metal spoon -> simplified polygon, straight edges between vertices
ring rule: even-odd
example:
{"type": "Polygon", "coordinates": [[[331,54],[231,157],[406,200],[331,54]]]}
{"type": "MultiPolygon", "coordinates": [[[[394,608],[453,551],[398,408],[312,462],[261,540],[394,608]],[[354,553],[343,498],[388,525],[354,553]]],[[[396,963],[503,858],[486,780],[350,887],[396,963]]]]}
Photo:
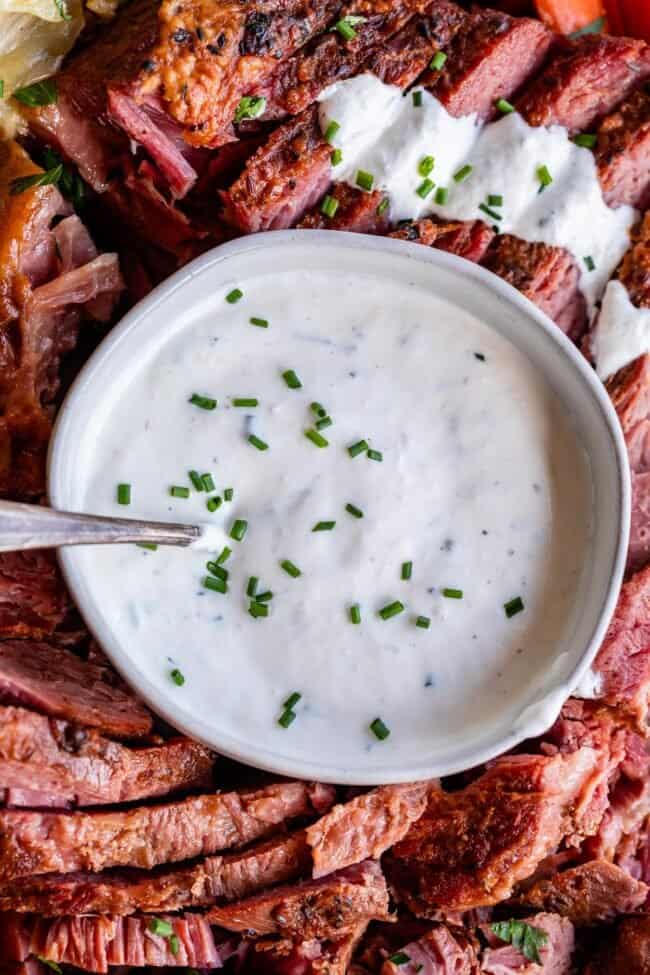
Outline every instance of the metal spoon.
{"type": "Polygon", "coordinates": [[[0,500],[0,552],[77,545],[131,543],[135,542],[186,547],[201,537],[203,533],[201,528],[197,526],[109,517],[59,511],[46,507],[0,500]]]}

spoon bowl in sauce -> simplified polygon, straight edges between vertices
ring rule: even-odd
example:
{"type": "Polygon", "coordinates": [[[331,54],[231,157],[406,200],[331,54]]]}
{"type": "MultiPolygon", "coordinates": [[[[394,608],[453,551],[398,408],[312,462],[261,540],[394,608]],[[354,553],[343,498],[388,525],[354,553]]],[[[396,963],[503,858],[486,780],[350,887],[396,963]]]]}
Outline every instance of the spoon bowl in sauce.
{"type": "Polygon", "coordinates": [[[622,434],[604,389],[585,360],[554,324],[514,290],[477,266],[417,244],[340,233],[296,231],[258,235],[217,248],[178,273],[128,314],[92,357],[67,397],[56,427],[49,467],[50,502],[58,508],[175,522],[211,522],[227,541],[214,552],[113,546],[62,551],[62,566],[82,614],[118,669],[167,721],[233,758],[282,774],[369,785],[447,774],[478,764],[547,729],[592,662],[614,607],[623,572],[629,520],[629,476],[622,434]]]}

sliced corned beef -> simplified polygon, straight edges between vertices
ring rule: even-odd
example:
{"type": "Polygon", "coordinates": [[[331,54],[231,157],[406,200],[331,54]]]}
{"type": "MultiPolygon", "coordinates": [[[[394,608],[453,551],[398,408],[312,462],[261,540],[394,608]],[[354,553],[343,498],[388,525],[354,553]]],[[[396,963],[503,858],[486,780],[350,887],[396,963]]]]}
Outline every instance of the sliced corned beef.
{"type": "Polygon", "coordinates": [[[240,853],[209,857],[194,865],[148,871],[133,869],[99,873],[51,874],[20,878],[0,888],[0,910],[11,910],[47,916],[93,913],[124,915],[135,913],[158,913],[212,905],[219,901],[233,901],[248,897],[263,889],[294,880],[310,871],[311,863],[310,854],[303,831],[261,843],[240,853]]]}
{"type": "Polygon", "coordinates": [[[573,925],[567,919],[551,913],[541,913],[523,919],[531,926],[547,934],[547,942],[539,948],[541,965],[525,957],[519,949],[511,945],[503,945],[488,927],[483,929],[491,945],[483,952],[481,970],[482,975],[570,975],[573,971],[573,956],[575,945],[575,936],[573,925]]]}
{"type": "Polygon", "coordinates": [[[445,52],[456,33],[463,26],[466,14],[445,3],[440,2],[426,8],[425,12],[411,20],[389,40],[371,53],[363,65],[363,70],[375,75],[386,84],[390,84],[405,88],[414,83],[427,68],[434,55],[440,51],[445,52]]]}
{"type": "Polygon", "coordinates": [[[650,473],[643,473],[639,474],[632,472],[632,505],[627,565],[628,571],[635,572],[647,565],[650,560],[650,473]]]}
{"type": "Polygon", "coordinates": [[[313,877],[318,878],[367,859],[378,859],[386,850],[404,837],[412,824],[421,816],[427,805],[429,793],[438,787],[437,782],[424,782],[383,786],[337,806],[307,829],[306,834],[313,858],[313,877]]]}
{"type": "Polygon", "coordinates": [[[326,229],[371,234],[384,234],[388,229],[388,211],[383,201],[387,199],[384,193],[377,191],[366,192],[344,183],[335,183],[329,191],[329,195],[336,200],[337,208],[333,217],[326,216],[318,204],[299,222],[298,227],[305,229],[326,229]]]}
{"type": "Polygon", "coordinates": [[[211,784],[214,757],[207,748],[185,738],[176,738],[155,746],[129,748],[80,725],[50,718],[22,708],[0,707],[0,788],[37,790],[57,800],[57,805],[76,804],[91,805],[133,801],[162,795],[182,789],[205,788],[211,784]]]}
{"type": "Polygon", "coordinates": [[[479,962],[476,950],[478,946],[462,929],[451,929],[444,925],[437,925],[417,940],[407,943],[386,960],[381,969],[381,975],[456,975],[480,975],[479,962]]]}
{"type": "Polygon", "coordinates": [[[23,641],[5,641],[0,644],[0,699],[5,702],[26,705],[51,716],[96,728],[114,737],[132,737],[147,734],[152,726],[152,718],[147,709],[133,695],[106,682],[104,670],[79,658],[65,649],[41,642],[23,641]]]}
{"type": "Polygon", "coordinates": [[[598,130],[598,140],[595,152],[596,163],[604,197],[609,206],[631,205],[642,211],[650,207],[650,92],[642,88],[635,91],[611,114],[604,119],[598,130]]]}
{"type": "Polygon", "coordinates": [[[622,921],[616,930],[603,940],[602,944],[596,955],[584,970],[584,975],[646,975],[650,970],[650,916],[635,918],[629,918],[622,921]]]}
{"type": "Polygon", "coordinates": [[[535,909],[562,915],[578,926],[591,925],[601,922],[610,922],[620,915],[632,913],[644,904],[650,892],[648,885],[635,879],[626,871],[615,865],[604,860],[592,860],[553,875],[536,883],[519,898],[520,902],[535,909]]]}
{"type": "MultiPolygon", "coordinates": [[[[274,833],[289,820],[323,811],[325,787],[299,782],[280,782],[256,790],[197,796],[180,801],[109,811],[50,813],[0,809],[0,881],[5,882],[17,877],[50,872],[99,871],[110,867],[125,866],[148,868],[241,846],[274,833]]],[[[333,800],[333,790],[328,790],[330,805],[333,800]]]]}
{"type": "Polygon", "coordinates": [[[517,106],[529,124],[536,126],[562,125],[572,132],[585,131],[614,109],[634,88],[650,75],[650,49],[643,41],[601,34],[583,36],[567,44],[556,53],[540,76],[529,86],[517,106]]]}
{"type": "Polygon", "coordinates": [[[618,271],[617,276],[627,290],[633,304],[641,308],[650,308],[650,212],[647,212],[632,234],[632,245],[626,254],[618,271]]]}
{"type": "Polygon", "coordinates": [[[249,952],[246,963],[246,975],[349,975],[357,972],[356,966],[350,967],[351,960],[357,946],[367,927],[367,922],[363,921],[348,934],[335,941],[319,941],[312,939],[293,945],[285,941],[275,942],[262,941],[254,945],[254,950],[249,952]]]}
{"type": "Polygon", "coordinates": [[[14,637],[41,639],[50,635],[63,623],[71,608],[71,602],[60,575],[54,554],[50,551],[32,551],[0,553],[0,637],[4,639],[14,637]]]}
{"type": "Polygon", "coordinates": [[[390,233],[389,237],[415,242],[451,253],[476,263],[482,261],[494,237],[494,230],[481,221],[445,221],[432,218],[425,218],[420,220],[400,222],[396,230],[390,233]]]}
{"type": "Polygon", "coordinates": [[[650,417],[650,354],[639,357],[608,380],[606,386],[610,397],[618,415],[623,430],[626,435],[639,423],[650,417]]]}
{"type": "Polygon", "coordinates": [[[373,861],[367,861],[317,880],[306,881],[300,884],[278,888],[230,905],[212,908],[205,916],[213,923],[233,932],[242,932],[252,935],[279,935],[293,941],[316,939],[337,940],[343,935],[356,929],[362,921],[389,920],[389,901],[386,883],[379,864],[373,861]]]}

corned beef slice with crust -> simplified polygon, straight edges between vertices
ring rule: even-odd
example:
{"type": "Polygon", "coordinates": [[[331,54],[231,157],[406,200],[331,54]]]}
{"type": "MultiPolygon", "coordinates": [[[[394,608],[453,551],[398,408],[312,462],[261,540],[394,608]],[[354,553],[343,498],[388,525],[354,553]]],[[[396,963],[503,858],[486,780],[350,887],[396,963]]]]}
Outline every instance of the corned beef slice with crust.
{"type": "Polygon", "coordinates": [[[72,604],[58,569],[55,555],[50,551],[28,550],[29,551],[0,553],[0,638],[27,637],[38,640],[48,637],[63,623],[71,610],[72,604]]]}
{"type": "Polygon", "coordinates": [[[629,918],[622,921],[614,932],[610,933],[595,957],[585,968],[584,975],[646,975],[650,970],[650,916],[629,918]]]}
{"type": "Polygon", "coordinates": [[[417,940],[407,943],[391,956],[398,960],[394,961],[388,959],[382,964],[381,975],[443,975],[479,975],[478,945],[460,928],[452,930],[444,925],[438,925],[417,940]],[[408,961],[399,960],[402,955],[406,956],[408,961]]]}
{"type": "Polygon", "coordinates": [[[529,907],[562,915],[578,926],[614,921],[619,915],[633,913],[644,904],[650,892],[648,885],[635,879],[625,870],[604,860],[593,860],[554,874],[549,878],[538,881],[519,898],[520,902],[529,907]]]}
{"type": "Polygon", "coordinates": [[[650,92],[641,87],[635,91],[617,107],[615,111],[604,119],[599,127],[595,158],[604,198],[608,205],[613,207],[628,204],[642,211],[646,210],[650,204],[650,92]]]}
{"type": "Polygon", "coordinates": [[[495,235],[493,229],[481,221],[445,221],[434,218],[425,218],[414,221],[402,221],[394,231],[389,234],[390,237],[415,242],[451,253],[479,264],[484,258],[495,235]]]}
{"type": "Polygon", "coordinates": [[[337,204],[336,214],[331,218],[324,215],[318,205],[305,215],[298,225],[300,229],[326,229],[371,234],[385,234],[389,228],[388,212],[383,201],[388,199],[382,191],[365,192],[345,183],[337,183],[332,186],[330,194],[337,204]]]}

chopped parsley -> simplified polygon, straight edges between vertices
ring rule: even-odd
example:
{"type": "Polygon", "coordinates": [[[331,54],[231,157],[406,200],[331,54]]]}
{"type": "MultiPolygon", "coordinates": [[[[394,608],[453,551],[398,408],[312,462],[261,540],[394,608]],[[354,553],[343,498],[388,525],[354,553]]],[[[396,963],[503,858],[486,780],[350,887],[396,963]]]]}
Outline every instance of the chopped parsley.
{"type": "Polygon", "coordinates": [[[490,927],[494,934],[501,940],[517,948],[527,960],[542,965],[542,960],[539,949],[548,943],[548,933],[543,929],[530,925],[523,921],[511,920],[491,923],[490,927]]]}
{"type": "Polygon", "coordinates": [[[13,97],[29,107],[36,107],[45,106],[56,103],[58,96],[56,84],[53,79],[44,79],[44,80],[22,87],[13,92],[13,97]]]}

